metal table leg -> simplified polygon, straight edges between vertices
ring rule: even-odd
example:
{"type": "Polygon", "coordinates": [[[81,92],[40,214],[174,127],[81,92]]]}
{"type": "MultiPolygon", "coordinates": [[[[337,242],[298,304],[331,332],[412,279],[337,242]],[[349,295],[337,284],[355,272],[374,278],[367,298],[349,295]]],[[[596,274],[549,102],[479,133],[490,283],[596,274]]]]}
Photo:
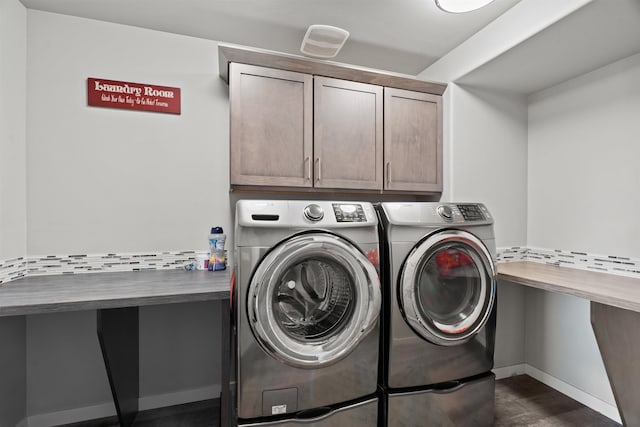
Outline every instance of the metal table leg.
{"type": "Polygon", "coordinates": [[[640,406],[638,406],[638,396],[640,396],[640,364],[637,359],[640,355],[640,313],[603,304],[591,302],[591,322],[592,326],[622,421],[624,426],[640,426],[640,406]]]}
{"type": "Polygon", "coordinates": [[[231,364],[231,326],[230,299],[222,299],[220,303],[221,347],[221,387],[220,410],[220,427],[232,427],[232,399],[230,387],[232,365],[231,364]]]}
{"type": "Polygon", "coordinates": [[[97,311],[97,332],[113,398],[121,427],[128,427],[132,425],[138,412],[139,386],[139,312],[138,307],[124,307],[126,308],[104,309],[97,311]]]}

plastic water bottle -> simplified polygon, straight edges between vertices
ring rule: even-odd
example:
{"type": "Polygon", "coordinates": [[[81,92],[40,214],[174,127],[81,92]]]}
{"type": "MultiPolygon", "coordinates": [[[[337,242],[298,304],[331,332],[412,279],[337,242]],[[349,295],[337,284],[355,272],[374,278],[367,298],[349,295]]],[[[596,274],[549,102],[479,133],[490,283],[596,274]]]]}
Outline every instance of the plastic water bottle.
{"type": "Polygon", "coordinates": [[[226,269],[226,264],[224,247],[226,238],[222,227],[212,227],[209,236],[209,240],[210,256],[208,268],[209,271],[217,271],[226,269]]]}

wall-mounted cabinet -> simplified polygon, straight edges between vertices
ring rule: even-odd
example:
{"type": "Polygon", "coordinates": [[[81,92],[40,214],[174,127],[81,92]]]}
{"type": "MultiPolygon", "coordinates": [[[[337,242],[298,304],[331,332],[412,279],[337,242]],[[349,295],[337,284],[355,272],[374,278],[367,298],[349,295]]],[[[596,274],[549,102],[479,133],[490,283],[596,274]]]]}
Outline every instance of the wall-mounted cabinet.
{"type": "Polygon", "coordinates": [[[442,191],[442,110],[441,95],[446,86],[407,78],[347,68],[333,64],[260,52],[252,53],[243,49],[220,47],[221,62],[227,61],[220,74],[229,81],[231,112],[230,156],[230,182],[232,189],[263,189],[271,191],[353,191],[375,193],[436,193],[442,191]],[[255,64],[233,62],[241,59],[255,64]]]}
{"type": "Polygon", "coordinates": [[[231,64],[230,95],[230,175],[231,185],[242,185],[308,187],[312,187],[312,105],[313,81],[310,75],[243,64],[231,64]]]}
{"type": "Polygon", "coordinates": [[[368,84],[315,76],[314,84],[314,186],[320,188],[378,190],[382,189],[383,165],[383,92],[382,87],[368,84]]]}
{"type": "Polygon", "coordinates": [[[441,96],[392,88],[385,88],[384,95],[384,149],[385,173],[384,190],[412,191],[417,192],[442,192],[442,100],[441,96]]]}

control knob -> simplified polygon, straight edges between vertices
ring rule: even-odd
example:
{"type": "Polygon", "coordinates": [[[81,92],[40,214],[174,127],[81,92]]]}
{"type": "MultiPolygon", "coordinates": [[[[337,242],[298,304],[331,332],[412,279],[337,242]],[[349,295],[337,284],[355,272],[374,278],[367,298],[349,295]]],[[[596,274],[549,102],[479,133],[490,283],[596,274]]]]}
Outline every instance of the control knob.
{"type": "Polygon", "coordinates": [[[307,206],[306,206],[304,210],[304,216],[309,220],[313,222],[315,222],[319,221],[324,217],[324,213],[322,208],[319,205],[315,204],[311,204],[307,206]]]}
{"type": "Polygon", "coordinates": [[[442,205],[444,206],[438,206],[437,211],[438,214],[444,219],[448,221],[454,220],[453,219],[453,212],[450,206],[442,205]]]}

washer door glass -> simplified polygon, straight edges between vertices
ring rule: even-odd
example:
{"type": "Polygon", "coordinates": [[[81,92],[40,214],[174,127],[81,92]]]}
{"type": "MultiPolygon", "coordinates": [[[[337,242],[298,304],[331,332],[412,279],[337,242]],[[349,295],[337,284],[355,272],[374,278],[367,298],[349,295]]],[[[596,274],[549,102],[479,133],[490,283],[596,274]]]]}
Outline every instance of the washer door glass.
{"type": "Polygon", "coordinates": [[[249,321],[255,336],[265,351],[288,364],[300,367],[317,367],[334,363],[349,354],[377,323],[381,304],[380,285],[377,271],[364,254],[344,239],[327,233],[310,233],[299,235],[282,243],[267,254],[256,270],[250,284],[248,307],[249,321]]]}
{"type": "Polygon", "coordinates": [[[495,268],[490,254],[483,243],[470,233],[457,230],[448,230],[431,236],[415,248],[408,257],[401,276],[401,303],[406,319],[413,329],[426,339],[439,345],[455,345],[468,340],[484,326],[490,315],[494,303],[496,290],[495,279],[495,268]]]}
{"type": "Polygon", "coordinates": [[[340,329],[345,328],[351,318],[355,302],[356,291],[354,284],[354,279],[346,269],[330,257],[316,257],[305,259],[294,264],[279,279],[274,290],[272,301],[272,307],[276,320],[283,331],[293,338],[302,341],[322,340],[340,329]]]}

